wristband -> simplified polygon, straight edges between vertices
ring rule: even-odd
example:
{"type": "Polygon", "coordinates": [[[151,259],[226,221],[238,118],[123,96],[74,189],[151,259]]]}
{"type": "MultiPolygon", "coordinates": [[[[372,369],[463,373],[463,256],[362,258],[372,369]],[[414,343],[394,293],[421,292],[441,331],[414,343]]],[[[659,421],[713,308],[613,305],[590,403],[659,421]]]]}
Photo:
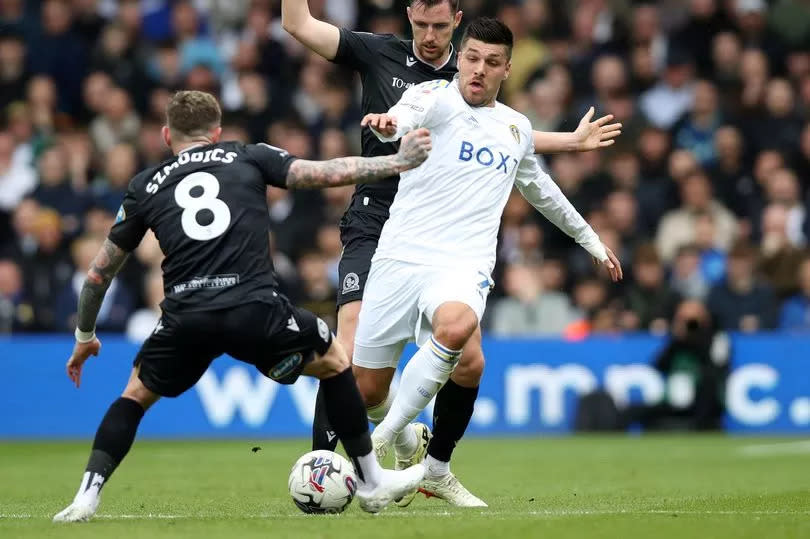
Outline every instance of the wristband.
{"type": "Polygon", "coordinates": [[[75,338],[77,342],[83,344],[88,343],[95,339],[95,329],[89,332],[82,331],[77,327],[74,333],[75,338]]]}

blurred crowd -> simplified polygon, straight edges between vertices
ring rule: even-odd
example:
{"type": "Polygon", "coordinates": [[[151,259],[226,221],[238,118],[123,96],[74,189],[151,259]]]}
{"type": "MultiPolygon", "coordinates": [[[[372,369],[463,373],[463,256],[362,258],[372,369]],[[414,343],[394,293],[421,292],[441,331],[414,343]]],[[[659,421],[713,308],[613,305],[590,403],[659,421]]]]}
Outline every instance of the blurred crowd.
{"type": "MultiPolygon", "coordinates": [[[[810,330],[810,217],[810,0],[530,0],[516,1],[462,0],[465,21],[479,15],[496,15],[511,27],[516,37],[512,71],[500,99],[528,116],[536,129],[571,131],[591,104],[625,124],[621,139],[606,151],[546,156],[544,164],[561,188],[625,264],[626,281],[616,286],[595,270],[589,256],[534,211],[517,193],[510,198],[503,218],[494,289],[483,326],[495,335],[565,335],[573,339],[595,332],[644,331],[668,333],[679,304],[692,299],[703,305],[718,329],[753,331],[773,329],[810,330]]],[[[223,102],[224,139],[271,143],[304,158],[326,159],[359,153],[359,80],[305,49],[281,29],[279,0],[0,0],[0,333],[73,331],[78,293],[86,271],[113,221],[130,177],[168,157],[160,136],[166,102],[176,89],[210,90],[223,102]]],[[[267,195],[275,269],[290,298],[334,324],[337,264],[341,251],[339,220],[353,192],[351,187],[299,194],[269,187],[267,195]]],[[[154,237],[147,237],[112,285],[99,315],[98,328],[142,340],[156,324],[163,295],[160,265],[162,254],[154,237]]],[[[358,30],[409,35],[404,0],[310,0],[313,16],[358,30]]]]}

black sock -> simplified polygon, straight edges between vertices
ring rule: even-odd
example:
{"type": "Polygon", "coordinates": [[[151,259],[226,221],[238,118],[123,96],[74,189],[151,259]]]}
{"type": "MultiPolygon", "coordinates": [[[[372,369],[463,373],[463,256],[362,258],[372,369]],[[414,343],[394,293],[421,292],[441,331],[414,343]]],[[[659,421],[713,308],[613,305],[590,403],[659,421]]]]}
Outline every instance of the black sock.
{"type": "Polygon", "coordinates": [[[433,436],[428,447],[428,454],[439,461],[449,462],[454,449],[457,443],[463,436],[471,419],[474,409],[474,405],[479,391],[479,387],[471,388],[462,387],[449,379],[446,384],[441,388],[436,397],[433,416],[433,436]]]}
{"type": "Polygon", "coordinates": [[[372,450],[372,446],[369,432],[366,408],[359,392],[350,366],[341,373],[333,377],[321,380],[320,386],[323,391],[324,403],[329,422],[350,458],[369,454],[372,450]]]}
{"type": "Polygon", "coordinates": [[[98,474],[106,481],[124,458],[131,447],[135,437],[138,426],[145,412],[139,403],[131,399],[119,397],[109,408],[97,430],[86,471],[90,472],[88,486],[93,480],[94,474],[98,474]]]}
{"type": "Polygon", "coordinates": [[[319,386],[316,399],[315,412],[312,428],[312,450],[325,450],[334,451],[338,443],[338,438],[335,432],[330,425],[325,401],[323,385],[322,382],[319,386]]]}

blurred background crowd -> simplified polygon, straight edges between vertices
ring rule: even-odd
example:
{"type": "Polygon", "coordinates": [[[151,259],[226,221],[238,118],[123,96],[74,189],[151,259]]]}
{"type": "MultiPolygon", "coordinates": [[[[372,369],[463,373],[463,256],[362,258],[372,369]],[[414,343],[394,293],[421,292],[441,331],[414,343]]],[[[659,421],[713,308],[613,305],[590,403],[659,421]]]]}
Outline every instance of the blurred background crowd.
{"type": "MultiPolygon", "coordinates": [[[[648,331],[667,334],[677,323],[678,306],[688,299],[690,319],[712,319],[718,328],[751,332],[771,329],[810,330],[810,197],[810,0],[531,0],[515,1],[462,0],[464,19],[493,14],[508,24],[516,36],[512,71],[500,99],[528,116],[536,129],[571,131],[591,104],[625,124],[620,140],[606,151],[546,156],[544,165],[561,188],[625,264],[626,281],[616,286],[595,270],[588,256],[534,211],[517,193],[509,201],[503,218],[494,289],[484,324],[490,335],[587,335],[593,332],[648,331]]],[[[225,139],[271,143],[304,158],[325,159],[359,153],[359,82],[355,76],[309,52],[281,29],[279,0],[0,0],[0,332],[69,332],[74,328],[77,297],[87,269],[112,223],[129,180],[138,171],[168,157],[160,136],[166,102],[176,89],[205,89],[221,98],[225,139]]],[[[351,187],[312,193],[292,193],[270,187],[267,194],[275,270],[292,300],[334,324],[340,237],[339,220],[353,192],[351,187]]],[[[147,237],[112,285],[98,318],[99,331],[123,332],[141,341],[156,324],[162,299],[161,252],[154,237],[147,237]]],[[[310,0],[312,15],[343,27],[409,36],[404,0],[310,0]]]]}

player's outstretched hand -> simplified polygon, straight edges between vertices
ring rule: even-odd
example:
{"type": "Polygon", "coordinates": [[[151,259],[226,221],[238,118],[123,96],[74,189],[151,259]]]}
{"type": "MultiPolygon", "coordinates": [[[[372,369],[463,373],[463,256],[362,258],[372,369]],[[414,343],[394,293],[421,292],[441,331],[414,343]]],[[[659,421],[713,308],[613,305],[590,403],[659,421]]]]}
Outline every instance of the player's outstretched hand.
{"type": "Polygon", "coordinates": [[[367,114],[361,121],[361,126],[367,126],[375,130],[386,137],[391,137],[396,134],[397,124],[396,118],[384,113],[380,114],[367,114]]]}
{"type": "Polygon", "coordinates": [[[432,148],[430,132],[427,128],[421,128],[409,132],[402,138],[399,150],[397,155],[402,161],[403,170],[409,170],[418,166],[426,160],[432,148]]]}
{"type": "Polygon", "coordinates": [[[594,263],[598,265],[602,265],[607,268],[609,274],[613,282],[617,282],[623,278],[623,271],[619,260],[611,249],[604,245],[608,258],[602,262],[594,258],[594,263]]]}
{"type": "Polygon", "coordinates": [[[574,133],[577,144],[577,150],[583,152],[606,147],[612,145],[617,137],[621,134],[622,123],[607,123],[614,119],[612,113],[591,122],[596,110],[592,106],[583,117],[574,133]]]}
{"type": "Polygon", "coordinates": [[[97,337],[86,343],[82,343],[76,342],[72,354],[67,363],[66,367],[67,375],[78,389],[80,387],[81,373],[84,362],[92,355],[97,356],[101,348],[101,344],[97,337]]]}

